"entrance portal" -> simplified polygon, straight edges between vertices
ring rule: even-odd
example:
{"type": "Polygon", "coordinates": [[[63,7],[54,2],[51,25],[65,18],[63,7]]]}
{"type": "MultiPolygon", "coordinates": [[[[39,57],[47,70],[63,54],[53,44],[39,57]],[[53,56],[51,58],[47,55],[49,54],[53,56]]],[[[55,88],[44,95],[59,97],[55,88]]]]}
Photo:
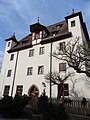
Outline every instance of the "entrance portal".
{"type": "Polygon", "coordinates": [[[28,95],[31,96],[39,96],[39,90],[37,86],[36,85],[32,85],[29,89],[28,91],[28,95]]]}

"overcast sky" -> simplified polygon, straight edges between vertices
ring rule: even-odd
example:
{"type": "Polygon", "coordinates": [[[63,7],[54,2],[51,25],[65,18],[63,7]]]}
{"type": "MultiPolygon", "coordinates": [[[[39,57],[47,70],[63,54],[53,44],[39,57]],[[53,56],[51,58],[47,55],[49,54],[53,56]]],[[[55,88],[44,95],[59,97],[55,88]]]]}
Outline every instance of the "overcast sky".
{"type": "Polygon", "coordinates": [[[86,23],[88,30],[89,34],[90,32],[90,0],[0,0],[0,61],[2,60],[3,52],[5,48],[5,39],[9,37],[15,32],[16,37],[18,41],[28,34],[29,34],[29,25],[33,24],[33,23],[37,22],[38,17],[40,17],[40,23],[46,26],[53,24],[60,21],[64,20],[64,17],[70,14],[71,14],[73,8],[74,10],[75,8],[75,12],[83,11],[82,12],[84,20],[86,23]]]}

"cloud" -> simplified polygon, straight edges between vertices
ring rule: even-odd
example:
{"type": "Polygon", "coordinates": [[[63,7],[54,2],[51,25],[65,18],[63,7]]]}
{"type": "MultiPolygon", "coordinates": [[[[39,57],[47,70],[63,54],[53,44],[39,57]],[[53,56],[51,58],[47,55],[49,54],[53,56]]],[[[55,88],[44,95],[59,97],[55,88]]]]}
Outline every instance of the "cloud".
{"type": "Polygon", "coordinates": [[[34,1],[30,0],[6,0],[8,1],[4,0],[1,0],[0,3],[0,23],[1,23],[0,27],[2,27],[6,34],[6,31],[10,33],[10,31],[12,35],[13,32],[17,32],[19,37],[20,36],[22,36],[23,32],[26,33],[30,32],[29,31],[28,28],[31,23],[36,22],[37,22],[38,15],[41,18],[43,18],[44,14],[42,14],[42,10],[40,10],[44,8],[42,7],[45,7],[46,3],[46,0],[32,0],[34,1]],[[19,34],[20,32],[20,35],[19,34]]]}
{"type": "Polygon", "coordinates": [[[66,2],[66,0],[60,0],[62,1],[57,0],[57,2],[50,0],[51,1],[45,0],[13,0],[0,0],[0,28],[3,28],[1,29],[0,30],[0,34],[3,36],[7,35],[7,37],[11,35],[9,34],[13,34],[14,31],[16,34],[17,39],[19,40],[29,33],[29,25],[34,23],[37,22],[37,18],[40,17],[40,22],[45,25],[52,24],[54,22],[60,21],[59,20],[64,18],[67,12],[69,12],[69,10],[73,8],[77,8],[81,9],[81,7],[86,8],[84,9],[88,8],[88,14],[86,11],[88,19],[89,19],[89,8],[88,1],[90,0],[87,0],[87,2],[81,2],[77,0],[76,1],[66,2]],[[78,4],[73,4],[73,3],[77,3],[78,4]],[[85,3],[86,4],[81,4],[81,3],[85,3]],[[85,7],[86,5],[87,3],[87,7],[85,7]]]}
{"type": "Polygon", "coordinates": [[[25,23],[24,24],[28,22],[28,21],[34,17],[38,16],[39,13],[40,15],[40,10],[38,13],[38,9],[41,8],[41,7],[46,5],[46,0],[41,0],[39,1],[33,0],[33,3],[32,0],[24,0],[26,1],[22,0],[18,0],[20,1],[16,0],[12,1],[8,0],[7,1],[5,0],[1,0],[0,7],[1,11],[0,9],[1,13],[0,11],[0,17],[3,22],[4,20],[10,23],[11,22],[13,21],[13,23],[15,19],[18,19],[18,17],[23,20],[21,22],[25,23]]]}

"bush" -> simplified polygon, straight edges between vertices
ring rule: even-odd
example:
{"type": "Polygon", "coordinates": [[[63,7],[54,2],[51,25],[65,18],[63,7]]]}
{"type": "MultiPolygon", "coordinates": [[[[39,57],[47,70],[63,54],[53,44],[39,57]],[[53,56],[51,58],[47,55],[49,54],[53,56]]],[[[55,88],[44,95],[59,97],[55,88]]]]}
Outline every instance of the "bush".
{"type": "Polygon", "coordinates": [[[8,96],[5,96],[1,99],[3,100],[0,100],[0,114],[4,115],[8,113],[7,112],[9,111],[9,104],[8,103],[13,100],[13,98],[8,96]]]}
{"type": "Polygon", "coordinates": [[[8,97],[5,96],[0,102],[0,113],[4,116],[15,117],[22,116],[24,114],[23,110],[25,106],[28,102],[29,98],[26,96],[15,96],[14,98],[7,96],[8,97]]]}
{"type": "Polygon", "coordinates": [[[46,111],[48,104],[48,97],[47,97],[44,89],[43,93],[38,100],[38,103],[37,104],[39,113],[44,113],[46,111]]]}
{"type": "Polygon", "coordinates": [[[67,114],[63,105],[62,104],[58,104],[52,103],[53,102],[48,103],[48,98],[45,93],[45,90],[38,100],[38,107],[39,113],[42,113],[43,115],[44,120],[66,120],[67,118],[67,114]]]}
{"type": "Polygon", "coordinates": [[[85,97],[84,96],[81,102],[81,103],[84,107],[87,103],[87,101],[85,97]]]}
{"type": "Polygon", "coordinates": [[[58,104],[48,103],[48,106],[45,113],[44,114],[44,120],[66,120],[67,119],[67,115],[64,107],[62,104],[58,104]]]}

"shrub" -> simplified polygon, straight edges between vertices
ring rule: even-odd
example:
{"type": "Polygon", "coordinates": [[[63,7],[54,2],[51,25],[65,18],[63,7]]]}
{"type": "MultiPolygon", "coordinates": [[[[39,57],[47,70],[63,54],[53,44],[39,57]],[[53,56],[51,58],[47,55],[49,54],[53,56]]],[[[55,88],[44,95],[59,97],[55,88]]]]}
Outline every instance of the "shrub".
{"type": "Polygon", "coordinates": [[[38,105],[38,110],[40,113],[44,113],[45,112],[48,105],[48,96],[47,98],[46,94],[44,89],[43,93],[38,100],[37,107],[38,105]]]}
{"type": "Polygon", "coordinates": [[[44,120],[66,120],[67,118],[67,114],[63,105],[62,104],[58,104],[48,103],[48,106],[45,113],[44,114],[44,120]]]}
{"type": "Polygon", "coordinates": [[[4,97],[0,102],[0,113],[5,116],[13,117],[17,117],[21,115],[21,117],[24,113],[23,110],[25,106],[28,102],[29,98],[26,96],[15,96],[14,98],[7,96],[8,97],[4,97]]]}
{"type": "Polygon", "coordinates": [[[84,96],[81,102],[81,103],[84,107],[87,103],[87,101],[85,97],[84,96]]]}
{"type": "Polygon", "coordinates": [[[43,115],[44,120],[66,120],[67,118],[67,114],[63,105],[61,104],[57,104],[50,102],[48,102],[48,98],[45,93],[45,90],[38,100],[38,107],[39,113],[42,113],[43,115]]]}
{"type": "Polygon", "coordinates": [[[13,98],[8,96],[4,96],[2,99],[1,101],[0,99],[0,114],[4,115],[7,114],[8,114],[9,108],[9,103],[8,105],[9,101],[12,101],[13,99],[13,98]]]}

